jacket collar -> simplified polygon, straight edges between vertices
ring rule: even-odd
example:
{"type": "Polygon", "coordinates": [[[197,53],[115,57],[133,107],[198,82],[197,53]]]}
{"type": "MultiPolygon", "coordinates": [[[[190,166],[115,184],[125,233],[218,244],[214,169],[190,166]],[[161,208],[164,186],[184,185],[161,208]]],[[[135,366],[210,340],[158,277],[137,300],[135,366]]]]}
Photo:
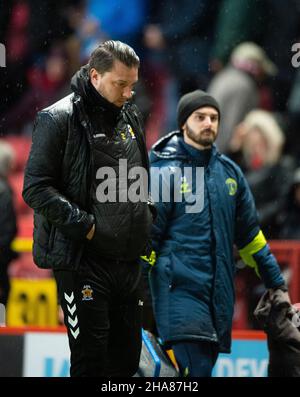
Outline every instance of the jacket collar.
{"type": "Polygon", "coordinates": [[[71,88],[73,92],[81,97],[86,104],[89,112],[95,112],[104,111],[110,115],[114,119],[118,117],[122,109],[111,103],[98,92],[91,83],[90,80],[88,70],[88,65],[84,65],[80,70],[75,73],[71,80],[71,88]]]}
{"type": "MultiPolygon", "coordinates": [[[[180,142],[183,138],[182,132],[178,130],[171,132],[163,137],[152,146],[150,154],[150,160],[152,164],[158,161],[163,160],[176,160],[187,161],[191,159],[181,143],[180,142]]],[[[218,151],[214,143],[212,146],[211,158],[209,164],[210,165],[220,153],[218,151]]]]}

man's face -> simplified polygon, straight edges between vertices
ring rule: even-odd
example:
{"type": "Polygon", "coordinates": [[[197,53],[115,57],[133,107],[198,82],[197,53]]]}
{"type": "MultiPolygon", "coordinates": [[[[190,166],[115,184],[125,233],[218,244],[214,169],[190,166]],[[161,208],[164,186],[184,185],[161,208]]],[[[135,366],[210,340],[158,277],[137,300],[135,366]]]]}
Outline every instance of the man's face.
{"type": "Polygon", "coordinates": [[[138,80],[138,68],[134,67],[129,68],[125,65],[119,61],[115,61],[112,69],[109,71],[102,74],[98,73],[94,68],[91,69],[90,76],[92,84],[101,95],[110,102],[119,107],[123,106],[125,102],[131,98],[133,93],[132,92],[134,86],[138,80]]]}
{"type": "Polygon", "coordinates": [[[184,132],[184,139],[187,143],[200,149],[210,148],[216,139],[217,138],[219,121],[219,116],[217,110],[211,107],[202,107],[194,111],[188,118],[182,128],[184,132]]]}

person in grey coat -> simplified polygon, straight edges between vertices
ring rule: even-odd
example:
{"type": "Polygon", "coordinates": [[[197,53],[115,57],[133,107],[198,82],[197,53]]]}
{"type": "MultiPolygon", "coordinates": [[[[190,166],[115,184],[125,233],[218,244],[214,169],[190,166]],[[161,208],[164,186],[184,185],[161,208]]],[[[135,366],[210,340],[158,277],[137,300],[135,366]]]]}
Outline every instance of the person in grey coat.
{"type": "Polygon", "coordinates": [[[246,114],[255,108],[259,107],[259,85],[264,79],[266,75],[272,75],[276,74],[277,70],[276,66],[272,63],[263,49],[254,43],[250,42],[244,42],[237,46],[233,51],[228,65],[213,78],[208,88],[208,93],[214,97],[219,103],[222,114],[222,118],[220,126],[220,133],[216,141],[216,145],[221,152],[227,153],[229,148],[228,146],[235,127],[242,121],[246,114]]]}

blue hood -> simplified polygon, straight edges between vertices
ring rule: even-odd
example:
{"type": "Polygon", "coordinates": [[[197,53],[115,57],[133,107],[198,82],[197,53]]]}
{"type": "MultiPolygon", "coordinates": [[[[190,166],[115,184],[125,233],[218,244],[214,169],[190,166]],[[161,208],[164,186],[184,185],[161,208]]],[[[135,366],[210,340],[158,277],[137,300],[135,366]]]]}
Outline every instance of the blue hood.
{"type": "MultiPolygon", "coordinates": [[[[177,130],[170,133],[164,136],[153,145],[150,151],[149,157],[151,165],[162,160],[178,160],[183,161],[185,160],[187,161],[191,158],[184,148],[180,143],[183,139],[183,135],[181,131],[177,130]]],[[[212,152],[211,161],[213,161],[216,154],[220,155],[214,143],[212,146],[212,152]]]]}
{"type": "Polygon", "coordinates": [[[178,131],[174,131],[164,136],[153,145],[150,152],[150,163],[152,164],[163,159],[174,160],[178,159],[180,160],[184,160],[188,158],[188,156],[184,149],[180,144],[180,140],[182,140],[183,136],[182,132],[178,131]]]}

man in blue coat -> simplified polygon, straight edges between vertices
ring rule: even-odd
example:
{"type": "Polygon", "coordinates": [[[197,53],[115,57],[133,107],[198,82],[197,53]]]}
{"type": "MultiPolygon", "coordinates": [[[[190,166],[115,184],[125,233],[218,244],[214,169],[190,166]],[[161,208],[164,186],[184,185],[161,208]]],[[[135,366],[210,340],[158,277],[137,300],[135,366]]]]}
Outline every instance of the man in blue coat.
{"type": "Polygon", "coordinates": [[[235,265],[233,255],[233,245],[236,244],[242,259],[248,265],[252,267],[268,289],[280,288],[287,292],[277,261],[271,253],[257,220],[255,204],[247,183],[239,167],[227,157],[219,153],[214,144],[217,136],[220,119],[219,105],[215,99],[203,91],[197,90],[183,96],[179,102],[177,112],[179,131],[172,132],[162,138],[153,146],[150,155],[151,167],[151,192],[157,206],[158,214],[152,233],[153,245],[157,260],[150,270],[150,282],[154,311],[159,335],[164,343],[173,348],[182,376],[210,376],[219,352],[230,352],[232,321],[234,302],[234,283],[235,265]]]}

